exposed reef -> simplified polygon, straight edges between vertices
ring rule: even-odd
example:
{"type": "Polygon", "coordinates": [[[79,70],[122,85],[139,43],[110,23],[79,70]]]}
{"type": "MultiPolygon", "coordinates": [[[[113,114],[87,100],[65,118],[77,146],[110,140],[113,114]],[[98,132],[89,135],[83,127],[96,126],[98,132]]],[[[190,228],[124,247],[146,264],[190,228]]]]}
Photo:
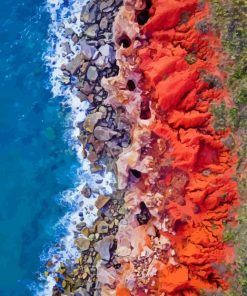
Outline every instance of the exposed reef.
{"type": "MultiPolygon", "coordinates": [[[[81,52],[61,69],[69,84],[74,76],[77,82],[74,86],[81,101],[88,100],[90,104],[86,119],[78,124],[80,131],[79,139],[84,158],[90,160],[92,172],[96,174],[109,171],[115,174],[117,183],[111,196],[96,193],[98,188],[84,187],[81,193],[86,199],[96,194],[95,206],[98,210],[98,217],[92,226],[83,222],[77,225],[78,232],[75,236],[75,245],[82,255],[74,262],[62,262],[60,269],[56,271],[56,284],[53,290],[53,296],[68,295],[137,296],[148,295],[165,296],[222,295],[229,292],[232,285],[230,281],[236,270],[236,252],[228,237],[239,225],[239,216],[237,210],[241,204],[239,185],[244,179],[245,156],[239,155],[244,129],[238,132],[226,110],[234,110],[233,90],[227,87],[228,76],[226,66],[232,62],[228,54],[224,52],[220,37],[217,33],[208,2],[192,0],[152,0],[142,1],[126,0],[122,3],[108,0],[89,2],[82,13],[81,19],[85,24],[85,34],[75,40],[81,45],[81,52]]],[[[240,287],[237,295],[245,295],[240,287]]]]}

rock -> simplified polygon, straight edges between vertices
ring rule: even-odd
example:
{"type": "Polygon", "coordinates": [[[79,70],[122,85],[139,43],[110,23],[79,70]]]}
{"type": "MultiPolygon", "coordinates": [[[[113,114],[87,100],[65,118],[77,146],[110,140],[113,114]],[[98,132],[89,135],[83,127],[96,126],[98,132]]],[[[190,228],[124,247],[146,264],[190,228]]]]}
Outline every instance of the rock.
{"type": "Polygon", "coordinates": [[[75,45],[77,43],[79,39],[77,35],[75,33],[72,37],[72,40],[75,45]]]}
{"type": "Polygon", "coordinates": [[[107,1],[102,1],[100,5],[100,11],[105,11],[109,8],[112,7],[113,10],[114,7],[113,6],[114,0],[109,0],[107,1]]]}
{"type": "Polygon", "coordinates": [[[103,195],[102,195],[98,196],[98,197],[95,203],[95,206],[99,209],[103,208],[109,201],[110,199],[111,198],[103,195]]]}
{"type": "Polygon", "coordinates": [[[96,173],[103,170],[104,169],[103,166],[99,165],[96,163],[94,163],[91,167],[91,169],[92,173],[96,173]]]}
{"type": "Polygon", "coordinates": [[[91,256],[89,256],[87,260],[88,265],[89,264],[92,264],[93,262],[93,260],[91,256]]]}
{"type": "Polygon", "coordinates": [[[103,30],[107,29],[108,25],[108,20],[105,16],[104,18],[102,18],[99,25],[101,30],[103,30]]]}
{"type": "Polygon", "coordinates": [[[118,134],[118,133],[106,127],[98,126],[94,129],[94,134],[95,138],[101,141],[109,141],[113,136],[118,134]]]}
{"type": "Polygon", "coordinates": [[[82,74],[86,74],[85,73],[89,64],[88,62],[84,62],[81,66],[80,69],[80,71],[82,74]]]}
{"type": "Polygon", "coordinates": [[[77,290],[76,291],[74,294],[74,296],[89,296],[89,294],[85,289],[81,288],[80,288],[77,290]]]}
{"type": "Polygon", "coordinates": [[[103,56],[102,56],[98,57],[99,58],[95,61],[95,65],[98,66],[96,67],[102,70],[106,68],[107,64],[108,64],[103,56]]]}
{"type": "Polygon", "coordinates": [[[66,37],[69,37],[73,35],[74,33],[73,29],[69,28],[65,28],[64,32],[66,37]]]}
{"type": "Polygon", "coordinates": [[[81,54],[79,54],[69,62],[66,66],[66,70],[67,70],[73,75],[74,75],[76,71],[80,68],[84,61],[84,55],[80,53],[81,54]]]}
{"type": "Polygon", "coordinates": [[[107,223],[104,221],[98,221],[97,224],[97,232],[100,234],[104,234],[108,233],[108,228],[109,228],[107,223]]]}
{"type": "Polygon", "coordinates": [[[85,6],[81,14],[81,18],[80,18],[82,22],[87,23],[94,23],[96,18],[97,14],[98,7],[93,2],[91,6],[89,5],[85,6]]]}
{"type": "Polygon", "coordinates": [[[90,60],[94,57],[97,51],[97,49],[95,47],[88,44],[87,43],[85,40],[80,40],[81,53],[84,55],[85,59],[90,60]]]}
{"type": "Polygon", "coordinates": [[[114,63],[115,59],[115,53],[113,47],[108,44],[106,44],[102,46],[99,49],[99,51],[104,58],[107,62],[109,61],[110,63],[114,63]]]}
{"type": "Polygon", "coordinates": [[[94,24],[90,26],[86,29],[85,34],[86,35],[89,37],[94,38],[97,36],[99,29],[99,28],[98,24],[94,24]]]}
{"type": "Polygon", "coordinates": [[[98,77],[98,75],[97,68],[93,66],[91,66],[88,68],[87,75],[88,80],[92,81],[96,81],[98,77]]]}
{"type": "Polygon", "coordinates": [[[81,232],[84,236],[88,237],[90,235],[90,231],[88,227],[86,227],[82,229],[81,232]]]}
{"type": "Polygon", "coordinates": [[[63,50],[67,53],[65,54],[68,54],[72,52],[71,49],[69,42],[64,42],[66,43],[62,43],[63,50]]]}
{"type": "Polygon", "coordinates": [[[92,192],[91,188],[87,185],[85,185],[82,190],[81,193],[83,195],[85,196],[83,197],[90,198],[92,192]]]}
{"type": "Polygon", "coordinates": [[[62,282],[62,288],[66,288],[67,284],[67,283],[64,279],[62,282]]]}
{"type": "Polygon", "coordinates": [[[85,120],[83,126],[85,130],[91,133],[93,132],[95,126],[100,119],[102,119],[103,115],[101,112],[94,112],[96,113],[89,114],[85,120]]]}
{"type": "Polygon", "coordinates": [[[62,294],[58,287],[56,286],[53,287],[52,296],[61,296],[62,294]]]}
{"type": "Polygon", "coordinates": [[[131,254],[131,249],[125,246],[123,246],[118,248],[117,249],[117,254],[119,257],[123,257],[128,256],[131,254]]]}
{"type": "Polygon", "coordinates": [[[79,238],[75,240],[75,244],[79,247],[81,251],[85,251],[89,249],[90,245],[90,240],[83,238],[79,238]]]}
{"type": "Polygon", "coordinates": [[[91,87],[87,81],[83,81],[85,82],[81,82],[77,84],[76,85],[77,88],[81,90],[80,91],[81,93],[85,94],[85,96],[91,95],[89,94],[91,93],[93,89],[92,85],[91,87]]]}
{"type": "Polygon", "coordinates": [[[100,255],[103,260],[108,261],[109,261],[111,256],[110,251],[111,247],[113,246],[114,236],[108,236],[99,241],[95,244],[95,249],[100,255]]]}

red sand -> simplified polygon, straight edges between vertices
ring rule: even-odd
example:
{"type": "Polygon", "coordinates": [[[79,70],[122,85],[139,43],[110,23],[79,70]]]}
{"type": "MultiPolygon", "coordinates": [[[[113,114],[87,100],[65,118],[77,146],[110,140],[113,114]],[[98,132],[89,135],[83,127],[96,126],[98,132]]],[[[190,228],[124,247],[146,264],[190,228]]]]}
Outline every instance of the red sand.
{"type": "MultiPolygon", "coordinates": [[[[152,279],[155,284],[146,284],[145,289],[136,287],[136,291],[131,293],[122,287],[117,289],[117,296],[132,295],[187,295],[199,295],[202,288],[215,291],[219,288],[228,289],[228,278],[230,274],[220,266],[234,263],[234,250],[223,241],[224,222],[234,223],[236,217],[231,212],[238,203],[237,185],[233,178],[237,158],[235,152],[230,151],[222,142],[231,134],[229,129],[218,132],[213,128],[213,117],[210,111],[210,104],[224,101],[231,105],[231,100],[227,91],[224,86],[225,75],[219,71],[218,67],[221,57],[221,43],[212,32],[202,33],[197,28],[197,24],[208,17],[209,11],[207,3],[202,9],[198,8],[197,0],[189,0],[180,1],[172,0],[153,0],[150,19],[143,27],[143,31],[148,38],[148,45],[138,51],[140,63],[139,67],[144,77],[141,87],[150,94],[143,98],[144,102],[149,102],[156,119],[151,128],[153,135],[153,146],[145,153],[154,157],[155,171],[159,173],[159,179],[155,187],[151,188],[143,179],[139,182],[145,182],[145,186],[138,184],[144,193],[151,190],[155,194],[157,191],[163,195],[162,203],[158,206],[158,212],[160,217],[167,215],[169,219],[169,227],[174,231],[175,235],[166,230],[160,231],[160,235],[168,238],[171,243],[171,247],[176,253],[175,259],[177,263],[172,265],[166,258],[158,257],[155,263],[158,272],[152,279]],[[192,64],[186,63],[186,55],[193,53],[197,60],[192,64]],[[180,24],[182,14],[188,15],[186,23],[180,24]],[[206,77],[216,77],[215,84],[209,82],[206,77]]],[[[152,225],[152,218],[147,224],[152,225]]]]}

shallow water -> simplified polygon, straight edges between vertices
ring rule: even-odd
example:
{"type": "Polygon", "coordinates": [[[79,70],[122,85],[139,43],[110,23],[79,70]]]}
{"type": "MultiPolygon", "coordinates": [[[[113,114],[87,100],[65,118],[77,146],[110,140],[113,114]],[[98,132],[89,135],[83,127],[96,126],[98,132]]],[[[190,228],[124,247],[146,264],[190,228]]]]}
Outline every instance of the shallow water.
{"type": "Polygon", "coordinates": [[[66,208],[59,204],[59,194],[64,190],[72,187],[77,165],[75,156],[63,139],[64,129],[64,118],[67,114],[62,111],[59,99],[53,99],[48,86],[48,77],[42,56],[47,49],[47,34],[49,21],[49,16],[41,0],[2,0],[0,13],[1,17],[0,30],[0,82],[1,88],[0,95],[1,99],[0,116],[0,185],[1,189],[0,202],[0,296],[25,296],[34,295],[34,291],[29,289],[28,286],[36,287],[39,272],[42,265],[39,256],[45,253],[61,234],[53,227],[65,213],[66,208]]]}

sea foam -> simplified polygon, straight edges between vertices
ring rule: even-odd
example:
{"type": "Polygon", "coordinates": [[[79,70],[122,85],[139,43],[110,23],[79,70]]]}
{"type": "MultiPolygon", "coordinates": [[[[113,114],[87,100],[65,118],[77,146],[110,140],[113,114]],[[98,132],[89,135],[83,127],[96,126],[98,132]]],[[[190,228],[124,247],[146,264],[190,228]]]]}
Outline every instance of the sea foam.
{"type": "Polygon", "coordinates": [[[84,222],[91,226],[97,215],[97,210],[94,204],[95,200],[96,194],[111,194],[116,181],[112,173],[107,173],[91,174],[89,162],[82,157],[82,147],[78,139],[79,133],[78,123],[82,122],[85,118],[89,103],[78,98],[72,83],[64,85],[64,75],[61,69],[62,64],[66,64],[74,58],[80,50],[79,46],[74,44],[70,37],[66,32],[71,28],[78,36],[84,31],[84,25],[80,20],[80,16],[83,6],[89,1],[77,0],[48,0],[47,4],[47,8],[50,14],[51,20],[49,31],[49,47],[44,57],[46,63],[50,74],[50,84],[54,98],[56,97],[63,98],[61,103],[67,106],[71,109],[64,134],[65,139],[70,147],[76,152],[80,168],[77,171],[77,177],[75,181],[75,188],[62,192],[60,202],[67,205],[68,211],[66,215],[54,226],[57,232],[64,235],[60,235],[58,246],[51,247],[47,250],[44,250],[41,256],[41,262],[45,265],[46,261],[52,262],[53,266],[50,270],[51,274],[47,277],[41,276],[41,281],[45,283],[40,285],[36,290],[36,296],[46,296],[51,295],[52,288],[56,283],[54,279],[55,273],[62,262],[68,265],[81,255],[74,245],[74,241],[75,237],[80,237],[76,225],[81,222],[79,213],[83,212],[84,222]],[[81,192],[86,183],[93,189],[92,197],[88,200],[82,196],[81,192]],[[72,52],[66,52],[64,43],[69,43],[72,52]]]}

